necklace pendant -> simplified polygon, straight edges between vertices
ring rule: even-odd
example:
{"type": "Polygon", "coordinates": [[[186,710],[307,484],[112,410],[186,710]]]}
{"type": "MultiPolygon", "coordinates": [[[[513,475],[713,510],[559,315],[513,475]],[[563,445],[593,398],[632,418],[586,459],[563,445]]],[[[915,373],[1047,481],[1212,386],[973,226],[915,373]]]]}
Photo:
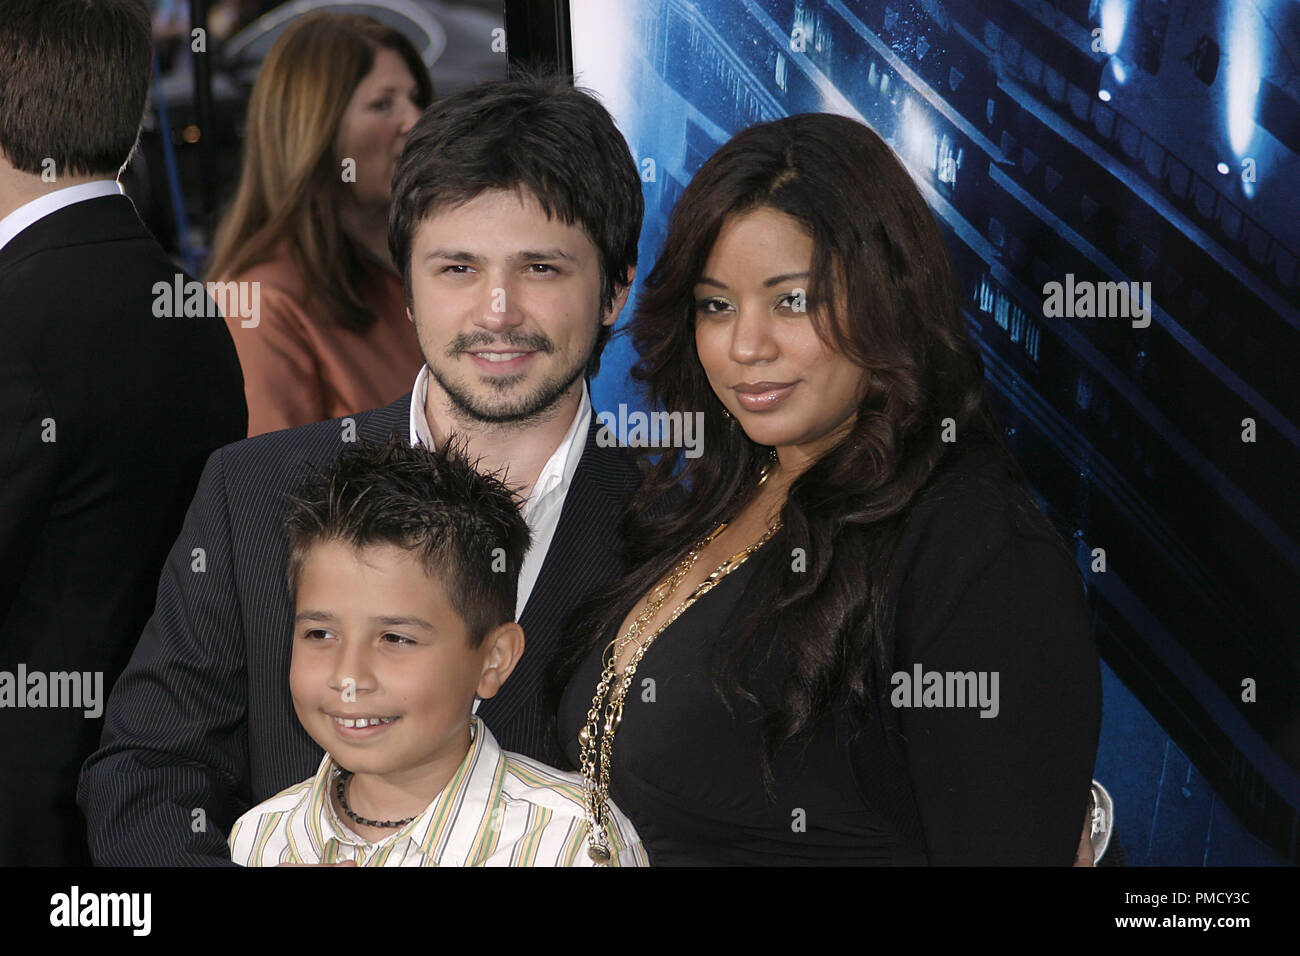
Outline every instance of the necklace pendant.
{"type": "Polygon", "coordinates": [[[593,844],[588,847],[588,855],[591,860],[598,865],[602,865],[607,864],[610,858],[609,850],[603,846],[593,844]]]}
{"type": "Polygon", "coordinates": [[[607,710],[606,719],[604,725],[604,732],[608,735],[613,734],[621,723],[623,708],[621,699],[612,709],[607,710]]]}

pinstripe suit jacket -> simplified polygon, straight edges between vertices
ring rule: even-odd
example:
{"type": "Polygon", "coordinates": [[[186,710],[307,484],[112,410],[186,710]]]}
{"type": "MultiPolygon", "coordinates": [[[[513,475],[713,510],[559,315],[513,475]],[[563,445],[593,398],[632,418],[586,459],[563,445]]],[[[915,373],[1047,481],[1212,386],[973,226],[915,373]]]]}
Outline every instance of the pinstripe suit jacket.
{"type": "MultiPolygon", "coordinates": [[[[296,720],[288,688],[293,610],[285,580],[288,546],[280,525],[284,493],[341,450],[344,418],[276,432],[228,445],[210,456],[181,532],[170,553],[160,581],[155,611],[109,701],[101,747],[83,766],[77,797],[88,823],[91,852],[99,865],[164,865],[228,862],[226,833],[241,812],[314,774],[324,754],[296,720]]],[[[526,635],[526,653],[497,696],[482,703],[479,713],[504,749],[545,759],[547,720],[543,703],[545,670],[559,642],[562,620],[582,596],[622,571],[622,543],[617,530],[623,505],[640,480],[627,451],[598,446],[594,419],[555,534],[520,621],[526,635]]],[[[359,437],[381,440],[394,430],[406,434],[410,394],[388,406],[353,416],[359,437]]]]}

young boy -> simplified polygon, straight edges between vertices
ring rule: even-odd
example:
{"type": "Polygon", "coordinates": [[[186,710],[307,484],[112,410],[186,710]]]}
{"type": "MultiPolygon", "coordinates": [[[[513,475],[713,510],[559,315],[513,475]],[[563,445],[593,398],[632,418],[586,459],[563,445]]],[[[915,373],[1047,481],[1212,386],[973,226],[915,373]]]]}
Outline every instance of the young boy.
{"type": "MultiPolygon", "coordinates": [[[[289,686],[299,722],[326,752],[317,774],[241,815],[230,834],[231,858],[242,865],[354,862],[358,866],[594,865],[588,853],[581,778],[500,748],[484,724],[472,713],[475,697],[491,698],[507,679],[524,649],[524,634],[513,620],[517,577],[530,534],[508,490],[496,477],[481,475],[452,447],[434,452],[392,438],[386,446],[361,443],[346,450],[328,470],[298,489],[285,518],[290,547],[289,585],[296,604],[289,686]]],[[[640,840],[626,816],[610,806],[610,865],[649,865],[640,840]]]]}

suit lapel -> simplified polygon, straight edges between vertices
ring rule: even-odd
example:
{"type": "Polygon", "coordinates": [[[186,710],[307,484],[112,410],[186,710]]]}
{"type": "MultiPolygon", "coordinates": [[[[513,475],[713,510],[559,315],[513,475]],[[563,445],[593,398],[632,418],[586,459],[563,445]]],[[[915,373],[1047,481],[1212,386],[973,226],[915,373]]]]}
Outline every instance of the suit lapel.
{"type": "Polygon", "coordinates": [[[532,592],[520,618],[521,625],[539,626],[548,620],[553,602],[547,598],[568,583],[582,596],[593,589],[574,579],[573,569],[593,563],[584,551],[599,551],[602,561],[612,557],[615,570],[621,568],[622,557],[616,534],[610,534],[618,525],[627,496],[637,487],[640,478],[623,451],[612,448],[600,448],[595,439],[600,426],[593,420],[583,454],[568,492],[555,533],[532,592]]]}
{"type": "Polygon", "coordinates": [[[566,496],[557,528],[532,591],[520,618],[526,643],[524,655],[499,694],[482,705],[479,715],[512,714],[523,703],[533,704],[541,699],[546,670],[557,649],[564,616],[588,593],[621,573],[623,559],[619,523],[625,502],[641,479],[625,450],[597,445],[596,436],[601,426],[593,419],[582,457],[566,496]]]}

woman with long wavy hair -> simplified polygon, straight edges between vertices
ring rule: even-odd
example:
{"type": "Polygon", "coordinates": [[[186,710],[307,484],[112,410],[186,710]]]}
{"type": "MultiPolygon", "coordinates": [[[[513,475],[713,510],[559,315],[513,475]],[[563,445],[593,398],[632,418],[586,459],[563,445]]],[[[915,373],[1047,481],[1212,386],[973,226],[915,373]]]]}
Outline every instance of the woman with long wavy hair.
{"type": "Polygon", "coordinates": [[[625,517],[629,574],[586,602],[553,674],[560,744],[585,780],[593,856],[600,857],[603,802],[611,798],[637,825],[654,864],[1072,864],[1079,843],[1100,723],[1100,677],[1079,573],[1004,445],[985,396],[982,363],[964,328],[953,275],[938,227],[905,169],[876,134],[847,118],[812,113],[753,126],[724,145],[696,174],[673,210],[665,243],[630,325],[640,360],[634,371],[655,408],[704,418],[703,455],[648,448],[647,478],[625,517]]]}
{"type": "Polygon", "coordinates": [[[433,96],[432,81],[414,46],[400,32],[361,15],[316,13],[297,20],[277,39],[261,69],[249,103],[242,174],[237,193],[216,234],[208,274],[221,282],[239,282],[241,305],[256,305],[237,314],[227,306],[227,319],[244,371],[250,435],[353,413],[393,401],[409,389],[423,363],[398,274],[390,258],[386,241],[390,183],[405,137],[433,96]]]}

